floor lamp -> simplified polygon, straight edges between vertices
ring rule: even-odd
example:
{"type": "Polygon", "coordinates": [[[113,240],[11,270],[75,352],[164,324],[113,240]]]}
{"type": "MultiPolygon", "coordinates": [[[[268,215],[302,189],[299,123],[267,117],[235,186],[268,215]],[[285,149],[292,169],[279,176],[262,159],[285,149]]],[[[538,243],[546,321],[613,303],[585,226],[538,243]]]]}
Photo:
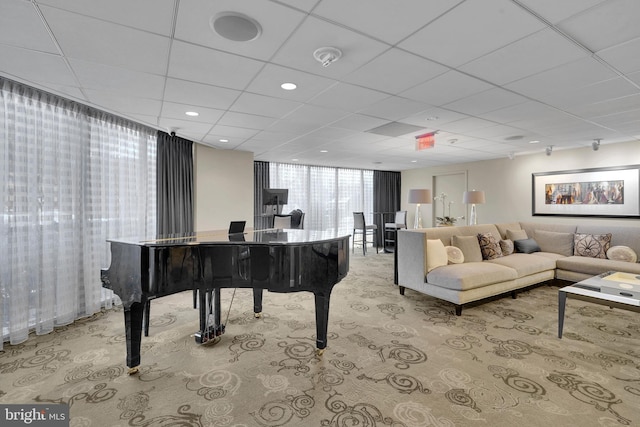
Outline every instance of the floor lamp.
{"type": "Polygon", "coordinates": [[[476,225],[477,221],[476,204],[481,204],[485,203],[485,192],[483,191],[471,190],[473,191],[465,191],[463,194],[463,203],[467,204],[471,204],[470,225],[476,225]]]}
{"type": "Polygon", "coordinates": [[[420,205],[425,203],[430,205],[431,201],[431,191],[428,189],[410,189],[409,192],[408,203],[416,204],[416,208],[414,224],[414,229],[422,228],[422,220],[420,208],[420,205]]]}

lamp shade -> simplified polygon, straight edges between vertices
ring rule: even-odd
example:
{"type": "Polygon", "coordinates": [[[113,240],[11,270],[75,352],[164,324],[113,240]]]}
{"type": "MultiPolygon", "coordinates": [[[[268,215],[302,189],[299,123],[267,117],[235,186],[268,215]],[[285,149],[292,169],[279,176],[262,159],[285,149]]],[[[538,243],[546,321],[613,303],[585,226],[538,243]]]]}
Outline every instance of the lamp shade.
{"type": "Polygon", "coordinates": [[[424,204],[431,203],[431,193],[430,189],[410,189],[409,191],[408,202],[414,204],[424,204]]]}
{"type": "Polygon", "coordinates": [[[483,191],[478,191],[474,190],[472,191],[465,191],[463,194],[463,198],[462,202],[466,204],[481,204],[485,203],[485,192],[483,191]]]}

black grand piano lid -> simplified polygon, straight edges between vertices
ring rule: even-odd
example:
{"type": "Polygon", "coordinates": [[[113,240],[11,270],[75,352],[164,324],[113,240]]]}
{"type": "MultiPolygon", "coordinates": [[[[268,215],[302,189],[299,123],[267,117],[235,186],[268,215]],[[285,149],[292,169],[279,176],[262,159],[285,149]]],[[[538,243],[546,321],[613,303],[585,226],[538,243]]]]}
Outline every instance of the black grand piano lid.
{"type": "MultiPolygon", "coordinates": [[[[247,244],[254,243],[285,244],[320,243],[324,241],[332,241],[343,238],[349,235],[348,233],[340,233],[330,230],[322,230],[292,229],[285,232],[271,229],[266,230],[248,231],[244,233],[244,240],[247,244]]],[[[108,239],[109,242],[118,242],[152,247],[154,246],[193,245],[212,243],[221,244],[227,243],[234,244],[239,243],[229,237],[227,229],[181,234],[153,236],[128,237],[113,239],[108,239]]]]}

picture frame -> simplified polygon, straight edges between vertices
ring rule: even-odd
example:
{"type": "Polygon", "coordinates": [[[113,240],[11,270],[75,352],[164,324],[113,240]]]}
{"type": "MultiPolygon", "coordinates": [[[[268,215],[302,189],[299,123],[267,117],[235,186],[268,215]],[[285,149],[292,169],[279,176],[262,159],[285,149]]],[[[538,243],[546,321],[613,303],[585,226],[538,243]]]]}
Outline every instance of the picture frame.
{"type": "Polygon", "coordinates": [[[538,216],[613,217],[618,218],[640,218],[640,165],[621,166],[535,173],[532,174],[532,216],[538,216]]]}

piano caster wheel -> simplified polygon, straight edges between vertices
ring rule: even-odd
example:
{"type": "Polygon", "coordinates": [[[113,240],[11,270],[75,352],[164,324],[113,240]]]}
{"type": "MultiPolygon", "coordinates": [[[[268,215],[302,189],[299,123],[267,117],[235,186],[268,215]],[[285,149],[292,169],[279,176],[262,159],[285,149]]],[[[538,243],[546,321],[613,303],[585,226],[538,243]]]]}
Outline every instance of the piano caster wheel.
{"type": "Polygon", "coordinates": [[[324,348],[322,349],[316,349],[316,355],[320,357],[322,356],[325,350],[324,348]]]}
{"type": "Polygon", "coordinates": [[[134,368],[129,368],[128,373],[128,375],[134,375],[138,373],[139,371],[139,367],[132,367],[134,368]]]}
{"type": "Polygon", "coordinates": [[[260,318],[262,317],[262,313],[260,312],[256,313],[254,313],[254,318],[260,318]]]}

